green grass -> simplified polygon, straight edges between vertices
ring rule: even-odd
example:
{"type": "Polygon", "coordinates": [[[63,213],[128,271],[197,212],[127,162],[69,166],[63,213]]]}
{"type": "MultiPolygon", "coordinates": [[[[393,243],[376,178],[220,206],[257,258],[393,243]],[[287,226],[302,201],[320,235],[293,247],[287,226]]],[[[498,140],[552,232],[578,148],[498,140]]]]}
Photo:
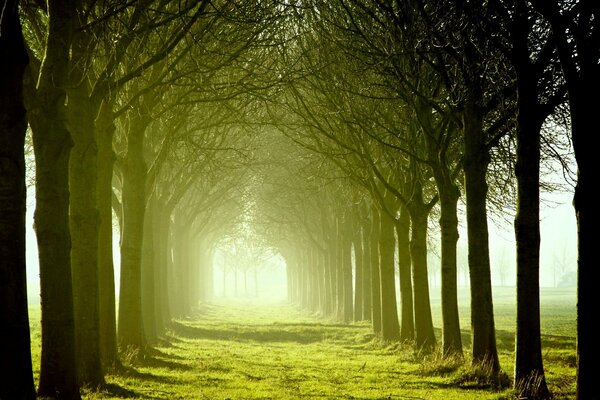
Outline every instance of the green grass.
{"type": "MultiPolygon", "coordinates": [[[[86,390],[84,397],[90,399],[296,399],[340,398],[348,399],[514,399],[511,389],[495,390],[477,381],[477,373],[458,359],[444,360],[437,354],[416,354],[409,345],[385,345],[374,339],[367,323],[341,324],[320,319],[287,305],[262,306],[245,301],[223,305],[205,305],[192,319],[175,321],[166,341],[156,347],[147,361],[134,366],[123,373],[107,376],[107,387],[99,391],[86,390]]],[[[575,309],[572,291],[549,290],[542,292],[542,317],[545,366],[549,385],[557,398],[573,398],[575,388],[575,309]]],[[[514,289],[496,289],[496,309],[499,350],[503,369],[512,375],[514,338],[514,306],[510,301],[514,289]]],[[[36,380],[39,373],[40,333],[39,328],[39,307],[31,307],[32,345],[36,380]]],[[[461,293],[461,316],[466,348],[468,348],[468,308],[461,293]]],[[[439,308],[434,297],[432,301],[436,326],[439,326],[439,308]]]]}

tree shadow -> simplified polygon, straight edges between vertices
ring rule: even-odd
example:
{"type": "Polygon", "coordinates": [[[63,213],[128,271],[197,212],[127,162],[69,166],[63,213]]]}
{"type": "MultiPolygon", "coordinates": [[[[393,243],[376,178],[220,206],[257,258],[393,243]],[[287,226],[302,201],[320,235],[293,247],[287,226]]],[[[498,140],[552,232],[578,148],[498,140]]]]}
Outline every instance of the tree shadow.
{"type": "Polygon", "coordinates": [[[141,396],[140,394],[134,391],[112,383],[106,383],[96,390],[104,395],[113,397],[126,398],[140,398],[141,396]]]}
{"type": "MultiPolygon", "coordinates": [[[[543,351],[550,349],[555,350],[571,350],[575,351],[576,347],[576,337],[556,335],[548,335],[542,334],[541,338],[543,351]]],[[[499,351],[513,352],[515,348],[515,331],[500,330],[496,330],[496,337],[497,347],[499,351]]],[[[471,335],[470,331],[462,330],[461,335],[463,346],[470,349],[471,343],[471,335]]]]}
{"type": "Polygon", "coordinates": [[[280,343],[291,343],[308,344],[322,341],[335,334],[335,332],[329,332],[325,327],[351,327],[351,325],[337,325],[337,326],[322,324],[270,324],[246,326],[216,327],[208,327],[192,326],[179,322],[174,322],[172,325],[173,332],[177,336],[189,339],[199,339],[252,342],[267,343],[271,342],[280,343]],[[285,328],[305,328],[296,331],[285,328]]]}

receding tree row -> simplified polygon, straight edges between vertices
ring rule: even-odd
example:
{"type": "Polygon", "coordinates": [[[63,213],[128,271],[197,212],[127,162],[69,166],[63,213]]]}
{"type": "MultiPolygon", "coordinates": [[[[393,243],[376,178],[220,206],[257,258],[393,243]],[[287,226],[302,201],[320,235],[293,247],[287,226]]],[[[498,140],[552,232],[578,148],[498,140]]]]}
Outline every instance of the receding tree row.
{"type": "Polygon", "coordinates": [[[578,399],[594,397],[593,370],[599,350],[591,328],[597,271],[592,265],[592,220],[598,219],[592,193],[592,149],[594,105],[585,94],[600,90],[600,5],[590,0],[563,2],[535,0],[464,2],[337,0],[328,2],[190,1],[0,1],[0,324],[0,398],[35,399],[31,365],[25,270],[25,141],[32,141],[35,159],[35,225],[39,254],[42,324],[42,356],[37,396],[78,400],[80,386],[101,387],[107,370],[121,370],[123,356],[142,362],[174,318],[187,316],[213,293],[212,258],[223,238],[251,234],[286,258],[289,300],[339,321],[371,320],[374,333],[386,341],[408,341],[423,352],[438,348],[445,357],[463,356],[457,299],[457,248],[459,219],[466,220],[471,301],[471,363],[485,366],[494,381],[503,375],[496,347],[488,233],[488,212],[517,207],[514,225],[517,247],[517,321],[514,386],[523,398],[550,398],[544,377],[539,316],[540,216],[540,174],[552,158],[566,158],[571,143],[577,166],[574,206],[578,225],[578,399]],[[442,336],[439,344],[433,329],[427,259],[428,243],[439,242],[441,260],[442,336]],[[112,246],[115,225],[120,233],[120,286],[115,292],[112,246]]]}

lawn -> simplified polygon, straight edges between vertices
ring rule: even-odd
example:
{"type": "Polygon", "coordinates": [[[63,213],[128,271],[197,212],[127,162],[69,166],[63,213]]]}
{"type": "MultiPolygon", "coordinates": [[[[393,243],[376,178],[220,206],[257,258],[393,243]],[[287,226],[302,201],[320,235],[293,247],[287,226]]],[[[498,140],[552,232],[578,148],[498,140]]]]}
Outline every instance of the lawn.
{"type": "MultiPolygon", "coordinates": [[[[299,399],[332,398],[355,399],[512,399],[511,389],[495,390],[470,380],[471,370],[457,362],[444,362],[436,355],[417,354],[407,345],[386,345],[373,339],[368,323],[341,324],[321,319],[289,305],[259,305],[247,300],[203,305],[193,318],[174,322],[166,340],[157,345],[146,362],[132,366],[124,372],[107,375],[108,387],[98,390],[86,389],[84,397],[90,399],[299,399]]],[[[575,397],[575,298],[573,289],[547,289],[542,291],[542,318],[545,367],[550,388],[558,399],[575,397]]],[[[495,304],[499,350],[503,369],[512,376],[514,339],[514,288],[495,288],[495,304]]],[[[32,323],[32,345],[36,380],[39,373],[40,336],[39,323],[39,306],[30,308],[32,323]]],[[[463,292],[460,298],[464,344],[467,349],[469,335],[468,292],[463,292]]],[[[438,299],[432,296],[435,325],[440,326],[438,299]]]]}

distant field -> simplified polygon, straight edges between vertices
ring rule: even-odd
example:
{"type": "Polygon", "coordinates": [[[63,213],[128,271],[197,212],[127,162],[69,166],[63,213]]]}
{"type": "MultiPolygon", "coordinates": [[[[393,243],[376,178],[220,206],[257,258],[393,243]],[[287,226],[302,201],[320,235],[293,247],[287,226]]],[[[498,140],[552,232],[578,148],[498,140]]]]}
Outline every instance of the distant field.
{"type": "MultiPolygon", "coordinates": [[[[345,325],[319,319],[288,305],[254,305],[250,299],[226,304],[205,305],[193,319],[178,321],[174,324],[167,341],[157,346],[147,363],[135,366],[124,373],[107,376],[108,387],[99,391],[86,391],[85,399],[137,398],[142,399],[336,399],[510,399],[511,389],[497,391],[463,380],[468,368],[451,363],[444,364],[437,357],[415,354],[409,346],[386,346],[373,339],[368,324],[363,322],[345,325]]],[[[542,322],[545,365],[549,384],[558,399],[569,399],[574,397],[575,359],[575,293],[573,289],[543,289],[542,294],[542,322]]],[[[495,288],[496,323],[502,368],[512,376],[514,341],[514,288],[495,288]]],[[[36,379],[39,372],[40,335],[38,306],[31,306],[32,346],[36,379]]],[[[468,291],[461,291],[460,298],[464,346],[468,349],[469,332],[468,291]]],[[[435,325],[440,327],[440,312],[434,288],[432,295],[435,325]]]]}

